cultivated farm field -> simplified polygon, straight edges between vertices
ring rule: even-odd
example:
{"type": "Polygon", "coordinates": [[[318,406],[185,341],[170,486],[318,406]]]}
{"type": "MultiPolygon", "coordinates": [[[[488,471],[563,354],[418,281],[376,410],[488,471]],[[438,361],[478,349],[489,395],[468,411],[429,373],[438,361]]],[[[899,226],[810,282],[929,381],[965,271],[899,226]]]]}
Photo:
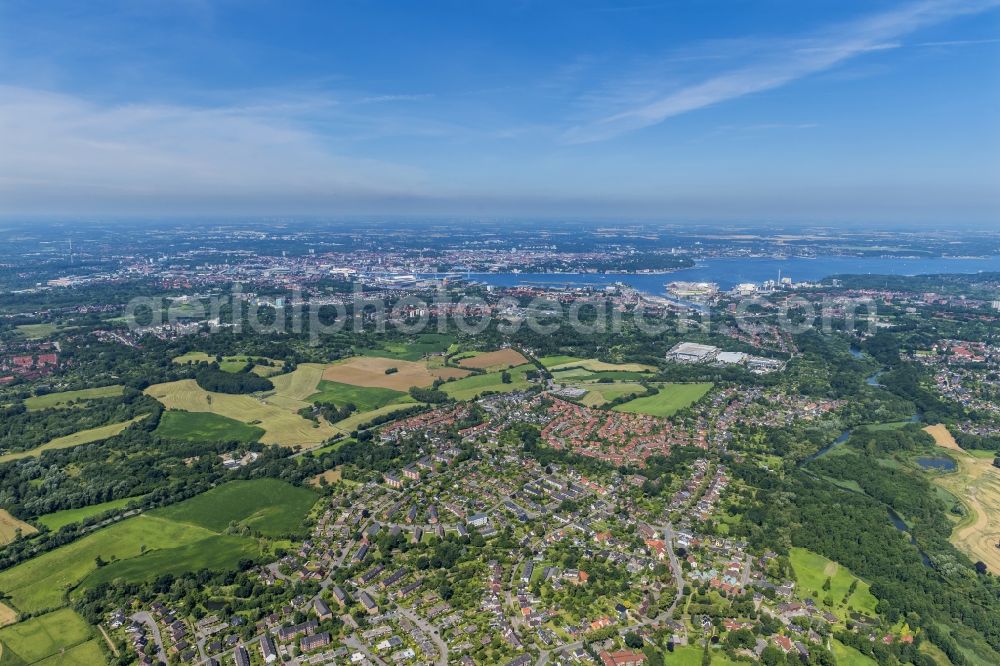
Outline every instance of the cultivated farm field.
{"type": "Polygon", "coordinates": [[[322,379],[317,387],[317,392],[308,397],[308,401],[315,403],[326,403],[341,406],[348,404],[354,404],[358,410],[363,412],[377,409],[386,405],[403,402],[413,402],[412,398],[405,392],[385,388],[356,386],[322,379]]]}
{"type": "Polygon", "coordinates": [[[61,609],[53,612],[38,616],[17,624],[0,629],[0,643],[2,650],[1,665],[12,665],[44,663],[75,665],[104,663],[103,655],[93,638],[92,628],[72,609],[61,609]],[[91,660],[84,662],[83,657],[91,660]]]}
{"type": "Polygon", "coordinates": [[[993,467],[993,457],[979,458],[961,449],[945,426],[938,424],[923,429],[933,436],[937,445],[954,452],[952,456],[959,468],[952,473],[932,475],[932,481],[951,493],[965,505],[968,513],[955,527],[950,538],[951,542],[975,561],[982,560],[994,574],[1000,571],[1000,548],[996,548],[1000,540],[1000,469],[993,467]]]}
{"type": "MultiPolygon", "coordinates": [[[[263,396],[224,394],[205,391],[192,379],[183,380],[150,386],[145,391],[168,408],[192,412],[211,412],[265,430],[260,442],[267,444],[302,445],[306,446],[319,444],[338,432],[322,420],[318,425],[296,413],[298,409],[309,405],[305,401],[283,394],[276,381],[288,375],[283,375],[274,379],[276,389],[275,393],[263,396]]],[[[302,391],[295,382],[289,381],[283,386],[288,390],[302,391]]]]}
{"type": "Polygon", "coordinates": [[[21,534],[26,537],[39,531],[35,527],[13,516],[6,509],[0,509],[0,546],[8,544],[15,539],[19,529],[21,534]]]}
{"type": "Polygon", "coordinates": [[[327,366],[322,375],[322,379],[357,386],[378,387],[401,391],[406,391],[412,387],[429,387],[437,378],[448,379],[454,377],[464,377],[470,373],[456,368],[430,367],[424,362],[409,361],[370,356],[357,356],[327,366]],[[396,372],[386,375],[386,369],[395,368],[396,372]]]}
{"type": "Polygon", "coordinates": [[[244,524],[266,536],[277,536],[296,531],[301,521],[319,498],[313,491],[278,480],[265,478],[246,481],[242,480],[231,481],[174,505],[151,511],[148,515],[164,518],[205,528],[215,532],[223,532],[232,521],[244,524]]]}
{"type": "Polygon", "coordinates": [[[549,366],[543,358],[543,365],[554,371],[575,367],[580,367],[593,372],[611,372],[615,371],[626,372],[654,372],[658,369],[654,366],[637,363],[625,363],[619,364],[603,362],[596,359],[591,359],[573,360],[563,363],[549,366]]]}
{"type": "Polygon", "coordinates": [[[280,535],[296,530],[318,497],[313,491],[273,479],[229,482],[178,504],[136,516],[97,530],[75,541],[0,572],[0,592],[9,595],[9,606],[25,614],[65,605],[66,596],[116,578],[139,582],[167,572],[176,574],[206,568],[231,568],[242,558],[251,558],[259,554],[259,544],[255,538],[220,534],[233,522],[244,524],[264,535],[280,535]],[[97,557],[107,563],[98,568],[97,557]]]}
{"type": "Polygon", "coordinates": [[[526,358],[519,352],[510,348],[495,351],[478,353],[473,356],[463,358],[457,363],[463,367],[488,370],[495,370],[518,366],[528,362],[526,358]]]}
{"type": "Polygon", "coordinates": [[[492,392],[503,393],[526,389],[530,385],[525,376],[527,372],[535,368],[530,364],[525,364],[508,371],[511,377],[511,383],[502,383],[502,372],[495,372],[478,375],[474,375],[443,384],[440,389],[451,397],[457,400],[470,400],[486,392],[492,392]]]}
{"type": "Polygon", "coordinates": [[[65,594],[75,587],[97,568],[95,559],[100,556],[104,561],[121,560],[138,557],[147,551],[173,548],[212,536],[212,532],[206,529],[146,515],[140,515],[96,531],[78,540],[35,557],[0,573],[0,590],[9,596],[9,603],[19,611],[29,613],[63,605],[65,594]]]}
{"type": "Polygon", "coordinates": [[[67,509],[43,515],[32,520],[47,527],[53,531],[58,531],[62,526],[74,523],[110,510],[123,508],[131,502],[140,500],[141,496],[135,497],[123,498],[77,508],[67,509]]]}
{"type": "Polygon", "coordinates": [[[249,425],[211,412],[190,412],[174,410],[168,410],[163,412],[155,433],[161,437],[192,442],[221,441],[256,442],[263,436],[264,430],[256,426],[249,425]]]}

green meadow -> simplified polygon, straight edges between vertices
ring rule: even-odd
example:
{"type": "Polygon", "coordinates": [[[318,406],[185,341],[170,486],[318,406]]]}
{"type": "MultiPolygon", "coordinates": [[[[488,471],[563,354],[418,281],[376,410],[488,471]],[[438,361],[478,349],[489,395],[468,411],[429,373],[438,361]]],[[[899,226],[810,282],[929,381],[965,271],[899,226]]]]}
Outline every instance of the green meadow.
{"type": "Polygon", "coordinates": [[[846,618],[851,610],[875,616],[876,598],[870,593],[870,585],[856,577],[846,568],[818,554],[803,548],[791,548],[790,559],[798,584],[798,592],[801,597],[813,597],[818,605],[841,617],[846,618]],[[823,590],[828,578],[830,582],[830,590],[823,590]],[[823,602],[828,597],[833,601],[832,606],[823,602]],[[856,582],[855,590],[850,594],[851,585],[856,582]]]}
{"type": "Polygon", "coordinates": [[[83,507],[63,510],[41,516],[32,521],[38,524],[46,526],[53,531],[57,531],[65,525],[78,522],[92,516],[98,515],[110,510],[123,508],[131,502],[139,500],[141,497],[128,497],[83,507]]]}
{"type": "Polygon", "coordinates": [[[139,557],[150,550],[174,548],[212,536],[212,532],[206,529],[146,515],[140,515],[101,529],[71,543],[40,555],[0,573],[0,591],[10,596],[10,604],[21,612],[32,613],[64,605],[66,594],[97,569],[96,558],[109,562],[139,557]]]}
{"type": "Polygon", "coordinates": [[[40,555],[0,573],[0,592],[9,595],[8,603],[21,613],[33,613],[65,605],[68,594],[117,578],[138,582],[168,572],[176,574],[205,568],[230,569],[241,559],[257,557],[260,546],[255,538],[221,534],[232,522],[245,525],[266,536],[278,536],[297,530],[318,497],[313,491],[273,479],[230,482],[177,504],[140,515],[95,531],[75,541],[40,555]]]}
{"type": "Polygon", "coordinates": [[[407,393],[393,389],[378,387],[364,387],[327,380],[321,380],[317,387],[317,392],[309,396],[307,400],[313,403],[326,403],[333,404],[339,407],[349,403],[355,405],[359,411],[364,412],[374,410],[389,404],[413,401],[407,393]]]}
{"type": "Polygon", "coordinates": [[[67,608],[38,616],[0,629],[0,643],[3,649],[0,664],[16,666],[41,663],[58,664],[101,664],[106,662],[93,637],[92,627],[75,612],[67,608]]]}
{"type": "Polygon", "coordinates": [[[670,416],[683,409],[688,407],[704,396],[712,387],[712,383],[668,384],[658,385],[659,391],[656,395],[637,398],[612,408],[616,411],[645,414],[658,417],[665,417],[670,416]]]}
{"type": "Polygon", "coordinates": [[[508,371],[511,377],[511,383],[502,383],[502,372],[494,372],[477,375],[472,375],[442,384],[440,389],[451,397],[457,400],[471,400],[486,392],[509,392],[526,389],[531,385],[525,377],[526,373],[535,367],[530,364],[524,364],[508,371]]]}
{"type": "Polygon", "coordinates": [[[211,412],[189,412],[178,410],[166,410],[162,415],[155,434],[165,438],[194,442],[232,441],[243,442],[257,442],[264,433],[263,429],[211,412]]]}
{"type": "Polygon", "coordinates": [[[241,480],[226,483],[182,502],[150,512],[150,515],[200,527],[215,532],[222,532],[233,522],[245,525],[266,536],[280,536],[298,530],[303,519],[318,499],[318,495],[310,490],[275,479],[256,479],[247,481],[241,480]]]}
{"type": "Polygon", "coordinates": [[[121,396],[124,388],[121,384],[112,386],[100,387],[53,393],[27,398],[24,402],[26,408],[31,411],[64,406],[73,401],[83,401],[101,398],[121,396]]]}

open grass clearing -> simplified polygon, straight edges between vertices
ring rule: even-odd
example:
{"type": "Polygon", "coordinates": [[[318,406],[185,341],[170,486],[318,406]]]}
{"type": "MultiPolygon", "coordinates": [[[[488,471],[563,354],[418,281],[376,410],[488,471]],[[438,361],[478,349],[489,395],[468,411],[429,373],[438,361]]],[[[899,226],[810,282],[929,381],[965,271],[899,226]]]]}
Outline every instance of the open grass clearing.
{"type": "Polygon", "coordinates": [[[43,515],[33,520],[37,523],[45,526],[53,531],[57,531],[63,526],[81,521],[92,516],[99,515],[107,511],[124,508],[131,502],[140,500],[141,496],[122,498],[83,507],[63,510],[43,515]]]}
{"type": "Polygon", "coordinates": [[[658,385],[659,393],[651,396],[640,397],[612,408],[616,411],[644,414],[659,417],[668,417],[700,400],[712,387],[712,383],[669,383],[658,385]]]}
{"type": "Polygon", "coordinates": [[[511,348],[496,350],[498,351],[476,353],[472,356],[461,359],[458,364],[463,367],[488,370],[496,370],[519,366],[528,362],[526,358],[519,352],[511,348]]]}
{"type": "Polygon", "coordinates": [[[446,379],[454,377],[465,377],[469,372],[457,368],[429,367],[427,363],[369,356],[356,356],[327,366],[322,375],[322,379],[357,386],[385,388],[404,392],[413,387],[429,387],[437,378],[446,379]],[[385,373],[394,368],[395,372],[385,373]]]}
{"type": "Polygon", "coordinates": [[[388,388],[359,386],[326,380],[322,380],[317,387],[317,392],[308,397],[308,401],[314,403],[324,403],[342,406],[353,403],[357,409],[362,412],[374,410],[389,404],[414,401],[407,393],[388,388]]]}
{"type": "Polygon", "coordinates": [[[38,530],[33,526],[13,516],[6,509],[0,509],[0,546],[6,545],[16,539],[19,534],[24,537],[37,533],[38,530]]]}
{"type": "Polygon", "coordinates": [[[44,444],[27,451],[10,453],[0,456],[0,464],[29,457],[38,457],[43,451],[57,449],[68,448],[106,439],[118,435],[129,426],[148,416],[144,414],[129,420],[85,430],[51,440],[44,444]]]}
{"type": "Polygon", "coordinates": [[[30,411],[67,406],[71,402],[121,396],[124,388],[121,384],[110,386],[91,388],[53,393],[27,398],[24,402],[26,408],[30,411]]]}
{"type": "Polygon", "coordinates": [[[190,412],[174,410],[165,410],[154,433],[161,437],[191,442],[235,441],[248,443],[258,441],[266,432],[261,428],[243,423],[211,412],[190,412]]]}
{"type": "Polygon", "coordinates": [[[0,629],[0,643],[3,647],[1,664],[33,664],[42,663],[61,664],[104,664],[103,654],[97,661],[86,662],[78,661],[80,654],[71,655],[70,652],[75,646],[84,645],[93,638],[92,627],[72,609],[62,609],[39,616],[0,629]]]}
{"type": "Polygon", "coordinates": [[[6,626],[17,621],[18,615],[16,611],[3,603],[0,603],[0,627],[6,626]]]}
{"type": "Polygon", "coordinates": [[[875,608],[877,601],[870,591],[870,585],[853,575],[848,569],[810,550],[795,547],[790,550],[790,561],[796,576],[798,587],[797,592],[801,598],[814,598],[818,606],[825,608],[843,619],[847,618],[852,610],[872,616],[876,614],[875,608]],[[830,582],[830,590],[823,589],[828,578],[830,582]],[[824,601],[828,596],[832,601],[832,605],[827,605],[824,601]],[[850,594],[851,585],[856,582],[855,590],[850,594]]]}

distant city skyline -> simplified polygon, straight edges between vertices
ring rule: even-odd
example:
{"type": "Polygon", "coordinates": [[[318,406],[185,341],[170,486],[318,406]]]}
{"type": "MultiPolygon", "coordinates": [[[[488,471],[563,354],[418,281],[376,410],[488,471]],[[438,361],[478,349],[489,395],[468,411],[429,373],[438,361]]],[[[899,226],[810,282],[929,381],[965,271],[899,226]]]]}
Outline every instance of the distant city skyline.
{"type": "Polygon", "coordinates": [[[974,226],[994,225],[1000,215],[1000,0],[867,0],[654,2],[298,2],[15,2],[0,3],[0,216],[369,215],[537,216],[708,222],[974,226]]]}

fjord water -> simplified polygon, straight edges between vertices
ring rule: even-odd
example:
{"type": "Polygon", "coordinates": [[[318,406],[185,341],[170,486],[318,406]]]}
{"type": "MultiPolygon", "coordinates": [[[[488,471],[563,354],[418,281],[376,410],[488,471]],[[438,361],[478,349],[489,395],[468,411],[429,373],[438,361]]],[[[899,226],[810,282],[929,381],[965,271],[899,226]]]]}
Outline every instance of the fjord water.
{"type": "Polygon", "coordinates": [[[970,273],[1000,271],[1000,256],[968,258],[905,258],[828,256],[813,258],[795,258],[743,257],[699,260],[696,266],[666,273],[652,274],[520,273],[469,273],[469,279],[495,286],[533,285],[531,284],[597,286],[621,282],[647,293],[664,294],[665,283],[675,281],[704,281],[718,283],[722,289],[729,289],[740,283],[748,282],[759,283],[780,277],[788,277],[795,281],[816,281],[832,275],[851,274],[917,275],[947,273],[970,273]]]}

